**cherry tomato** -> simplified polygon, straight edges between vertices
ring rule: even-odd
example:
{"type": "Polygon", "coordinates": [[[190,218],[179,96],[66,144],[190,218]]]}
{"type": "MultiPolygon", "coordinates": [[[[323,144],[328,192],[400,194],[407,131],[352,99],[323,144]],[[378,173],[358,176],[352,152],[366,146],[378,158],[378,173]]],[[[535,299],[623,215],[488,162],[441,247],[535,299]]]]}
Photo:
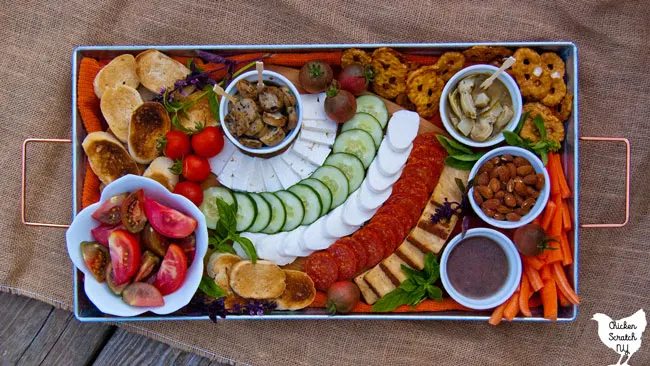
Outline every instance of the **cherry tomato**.
{"type": "Polygon", "coordinates": [[[109,236],[109,249],[113,273],[114,283],[117,287],[127,282],[135,275],[140,265],[140,246],[136,237],[127,231],[122,229],[116,229],[109,236]]]}
{"type": "Polygon", "coordinates": [[[358,63],[354,63],[344,68],[339,76],[339,81],[341,89],[347,90],[356,96],[360,95],[367,90],[368,85],[373,76],[370,66],[365,67],[358,63]]]}
{"type": "Polygon", "coordinates": [[[155,287],[147,283],[138,282],[129,285],[124,290],[122,296],[123,301],[129,305],[137,307],[155,307],[164,305],[164,300],[159,290],[155,287]]]}
{"type": "Polygon", "coordinates": [[[333,79],[333,71],[330,65],[320,60],[312,60],[303,65],[299,73],[299,80],[302,87],[309,93],[316,93],[325,91],[332,81],[333,79]]]}
{"type": "Polygon", "coordinates": [[[351,119],[355,115],[357,106],[356,104],[356,100],[353,94],[346,90],[338,89],[336,82],[334,82],[327,92],[327,96],[324,103],[324,108],[326,113],[329,118],[338,123],[344,123],[351,119]]]}
{"type": "Polygon", "coordinates": [[[191,141],[192,148],[197,155],[207,158],[210,158],[215,156],[221,152],[224,144],[224,140],[222,132],[216,127],[210,126],[205,128],[200,132],[192,136],[191,141]]]}
{"type": "Polygon", "coordinates": [[[121,205],[124,200],[128,195],[128,193],[124,193],[110,198],[101,205],[92,215],[94,219],[99,221],[104,224],[113,225],[117,224],[121,222],[121,205]]]}
{"type": "Polygon", "coordinates": [[[189,155],[191,151],[190,144],[190,137],[182,131],[174,130],[168,132],[165,136],[164,142],[165,146],[163,151],[164,155],[174,160],[181,159],[185,156],[189,155]]]}
{"type": "Polygon", "coordinates": [[[132,233],[140,232],[143,229],[147,219],[144,213],[143,207],[144,197],[144,191],[141,189],[132,193],[122,202],[121,211],[121,216],[122,222],[126,229],[132,233]]]}
{"type": "Polygon", "coordinates": [[[195,155],[189,155],[183,159],[182,168],[182,174],[187,180],[195,182],[200,182],[206,179],[209,175],[211,171],[209,163],[206,158],[195,155]]]}
{"type": "Polygon", "coordinates": [[[330,286],[327,292],[327,309],[332,313],[347,313],[353,309],[358,303],[360,299],[360,291],[357,285],[349,281],[339,281],[330,286]]]}
{"type": "Polygon", "coordinates": [[[174,292],[183,285],[187,270],[187,259],[182,249],[175,244],[171,244],[168,249],[166,254],[156,275],[154,286],[160,290],[161,295],[166,295],[174,292]]]}
{"type": "Polygon", "coordinates": [[[145,213],[153,229],[165,237],[179,239],[184,238],[192,234],[198,225],[197,221],[193,218],[182,213],[176,210],[163,205],[150,198],[146,197],[145,200],[145,213]]]}
{"type": "Polygon", "coordinates": [[[123,225],[121,225],[121,220],[119,225],[110,225],[102,224],[92,229],[91,230],[91,234],[96,242],[108,247],[108,237],[111,232],[116,229],[120,228],[125,229],[123,225]]]}
{"type": "Polygon", "coordinates": [[[191,201],[197,206],[200,206],[203,201],[203,191],[201,188],[201,186],[193,182],[188,181],[184,181],[178,183],[175,187],[173,192],[181,195],[187,198],[191,201]]]}
{"type": "Polygon", "coordinates": [[[109,260],[109,254],[107,248],[98,243],[94,242],[82,242],[81,245],[82,256],[86,265],[98,282],[103,282],[105,278],[105,268],[108,264],[109,260]]]}

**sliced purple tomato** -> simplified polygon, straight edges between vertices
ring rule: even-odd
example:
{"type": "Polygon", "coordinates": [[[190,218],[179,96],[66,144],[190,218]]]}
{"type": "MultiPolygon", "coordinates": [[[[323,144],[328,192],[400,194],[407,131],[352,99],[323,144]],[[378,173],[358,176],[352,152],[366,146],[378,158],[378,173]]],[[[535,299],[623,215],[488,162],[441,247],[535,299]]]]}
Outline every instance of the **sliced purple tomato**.
{"type": "Polygon", "coordinates": [[[154,286],[147,283],[138,282],[128,285],[124,290],[122,296],[123,301],[129,305],[137,307],[155,307],[164,305],[164,300],[159,290],[154,286]]]}
{"type": "Polygon", "coordinates": [[[101,283],[105,280],[105,268],[108,264],[109,260],[109,253],[107,248],[96,242],[81,242],[81,250],[84,261],[87,267],[91,272],[97,281],[101,283]]]}
{"type": "Polygon", "coordinates": [[[134,235],[123,229],[117,229],[110,233],[109,238],[109,249],[114,279],[117,286],[121,285],[130,281],[132,277],[136,274],[140,265],[140,261],[141,253],[139,244],[137,239],[134,235]]]}
{"type": "Polygon", "coordinates": [[[116,225],[121,222],[121,207],[124,200],[128,195],[128,193],[118,195],[114,196],[105,201],[92,215],[95,220],[99,221],[104,224],[111,225],[116,225]]]}
{"type": "Polygon", "coordinates": [[[127,282],[121,285],[116,285],[114,279],[112,269],[112,264],[111,266],[110,264],[106,266],[106,270],[105,274],[106,282],[109,288],[112,293],[118,296],[121,296],[124,290],[130,283],[131,282],[127,282]]]}
{"type": "Polygon", "coordinates": [[[153,253],[149,251],[145,251],[141,257],[141,264],[134,278],[133,282],[139,282],[145,279],[153,273],[160,263],[160,258],[153,253]]]}
{"type": "Polygon", "coordinates": [[[129,232],[134,233],[140,232],[145,226],[147,219],[144,213],[143,205],[144,203],[144,191],[141,189],[132,193],[122,202],[121,209],[121,215],[122,223],[129,232]]]}
{"type": "Polygon", "coordinates": [[[148,222],[140,234],[140,238],[142,246],[146,249],[151,251],[160,257],[164,257],[167,251],[167,248],[169,244],[169,239],[158,233],[148,222]]]}
{"type": "Polygon", "coordinates": [[[144,208],[146,217],[153,228],[159,233],[168,238],[181,239],[186,237],[193,233],[198,225],[197,221],[193,218],[182,213],[176,210],[163,205],[148,197],[145,197],[144,208]]]}
{"type": "Polygon", "coordinates": [[[182,239],[176,240],[176,244],[183,250],[188,262],[188,267],[190,266],[194,259],[196,251],[196,237],[194,233],[182,239]]]}
{"type": "Polygon", "coordinates": [[[120,224],[115,225],[102,224],[92,229],[91,230],[91,234],[95,240],[97,242],[107,247],[108,247],[108,240],[109,234],[113,231],[117,229],[124,229],[124,226],[120,224]]]}

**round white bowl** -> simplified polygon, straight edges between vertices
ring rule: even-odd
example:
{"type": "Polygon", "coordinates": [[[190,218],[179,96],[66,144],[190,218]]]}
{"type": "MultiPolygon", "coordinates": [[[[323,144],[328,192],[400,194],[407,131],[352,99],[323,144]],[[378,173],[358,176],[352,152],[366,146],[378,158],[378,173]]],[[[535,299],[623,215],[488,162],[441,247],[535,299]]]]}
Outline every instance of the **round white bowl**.
{"type": "Polygon", "coordinates": [[[470,189],[469,194],[470,204],[478,216],[485,222],[493,226],[506,229],[514,229],[525,225],[531,222],[542,213],[548,201],[550,193],[550,179],[542,161],[533,153],[523,148],[511,146],[504,146],[490,151],[481,157],[476,163],[470,172],[469,178],[470,182],[476,175],[481,166],[490,159],[501,155],[508,154],[516,157],[518,156],[526,158],[531,164],[537,173],[543,174],[545,179],[545,185],[531,210],[518,221],[506,221],[496,220],[487,216],[473,198],[473,192],[474,188],[470,189]]]}
{"type": "Polygon", "coordinates": [[[456,301],[462,305],[472,309],[479,310],[491,309],[503,303],[510,298],[515,291],[520,282],[522,273],[522,265],[519,253],[513,242],[505,235],[495,230],[487,228],[475,228],[467,231],[463,238],[461,233],[454,237],[446,246],[442,254],[440,264],[440,271],[441,281],[448,294],[456,301]],[[477,236],[487,237],[491,239],[501,247],[505,254],[508,262],[509,269],[505,284],[493,295],[485,298],[478,299],[465,296],[458,292],[450,283],[447,273],[447,265],[450,253],[462,239],[477,236]]]}
{"type": "MultiPolygon", "coordinates": [[[[500,68],[490,65],[484,65],[474,65],[463,69],[457,73],[448,81],[443,89],[439,106],[442,122],[449,134],[455,139],[465,145],[475,147],[489,147],[498,144],[504,140],[502,132],[487,141],[479,142],[475,141],[459,132],[454,126],[449,117],[449,113],[451,113],[450,107],[448,101],[448,96],[461,80],[470,75],[475,74],[493,74],[500,68]]],[[[497,77],[506,87],[512,99],[513,109],[514,114],[510,122],[505,126],[503,130],[514,131],[521,117],[523,103],[521,93],[517,83],[509,74],[503,72],[497,77]]]]}
{"type": "Polygon", "coordinates": [[[66,233],[66,242],[68,253],[75,267],[84,272],[84,289],[91,302],[103,313],[119,316],[135,316],[148,311],[158,314],[169,314],[187,305],[197,291],[203,272],[203,259],[208,247],[208,234],[204,216],[201,212],[193,203],[183,196],[172,193],[159,183],[151,179],[133,175],[126,175],[107,185],[102,192],[100,201],[87,207],[78,213],[66,233]],[[80,247],[81,241],[94,241],[90,230],[100,224],[90,216],[102,203],[111,197],[123,193],[135,191],[142,188],[145,194],[162,204],[175,209],[196,219],[198,223],[195,233],[196,237],[196,251],[194,260],[188,268],[187,274],[183,284],[179,289],[172,293],[163,297],[165,305],[158,307],[136,307],[126,304],[121,297],[114,295],[110,290],[105,282],[99,283],[85,265],[80,247]]]}
{"type": "MultiPolygon", "coordinates": [[[[302,107],[302,103],[299,92],[293,84],[286,78],[280,74],[269,70],[263,70],[263,80],[282,86],[287,86],[296,98],[296,109],[298,120],[296,128],[291,131],[280,144],[272,147],[265,146],[258,149],[250,148],[243,145],[232,135],[225,124],[223,124],[223,131],[226,136],[235,146],[244,151],[255,154],[270,154],[282,150],[287,146],[298,136],[302,123],[303,116],[302,107]]],[[[243,73],[233,80],[232,80],[224,92],[234,96],[238,91],[236,86],[238,81],[244,79],[250,82],[257,83],[257,70],[243,73]]],[[[222,97],[219,108],[220,120],[224,121],[228,111],[228,105],[230,102],[226,97],[222,97]]]]}

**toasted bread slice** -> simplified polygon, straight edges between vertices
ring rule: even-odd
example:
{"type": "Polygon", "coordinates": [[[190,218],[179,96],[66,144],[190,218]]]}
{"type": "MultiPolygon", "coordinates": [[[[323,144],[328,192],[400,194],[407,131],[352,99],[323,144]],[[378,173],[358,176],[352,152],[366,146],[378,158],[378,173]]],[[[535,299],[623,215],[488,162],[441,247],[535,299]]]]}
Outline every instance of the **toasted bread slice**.
{"type": "Polygon", "coordinates": [[[129,124],[133,113],[143,102],[141,97],[137,90],[130,86],[126,85],[119,85],[115,87],[106,89],[100,102],[101,111],[109,126],[111,131],[121,142],[127,142],[129,124]]]}
{"type": "Polygon", "coordinates": [[[284,270],[286,277],[286,288],[279,298],[274,299],[277,305],[277,310],[298,310],[307,307],[314,301],[316,294],[316,290],[313,282],[309,276],[304,272],[291,270],[284,270]]]}
{"type": "Polygon", "coordinates": [[[90,165],[93,171],[105,185],[125,175],[130,174],[140,175],[140,171],[135,161],[121,143],[112,135],[106,132],[93,132],[88,134],[82,143],[82,146],[89,160],[90,165]]]}
{"type": "Polygon", "coordinates": [[[134,56],[128,54],[124,54],[114,58],[111,62],[102,68],[96,76],[93,83],[94,91],[98,98],[102,99],[104,94],[107,90],[121,85],[130,87],[136,89],[139,84],[139,79],[136,72],[136,62],[134,56]]]}
{"type": "Polygon", "coordinates": [[[259,260],[254,264],[248,260],[242,260],[233,266],[230,276],[230,285],[234,292],[240,296],[245,298],[264,299],[272,299],[281,296],[286,287],[286,273],[280,267],[269,261],[259,260]]]}
{"type": "Polygon", "coordinates": [[[369,272],[367,271],[354,278],[354,281],[358,286],[363,297],[366,303],[373,305],[379,298],[373,289],[369,285],[365,279],[365,275],[369,272]]]}
{"type": "Polygon", "coordinates": [[[226,297],[225,301],[226,307],[232,307],[232,304],[239,302],[242,298],[235,294],[230,286],[230,274],[233,266],[243,259],[235,255],[227,253],[221,253],[215,252],[210,257],[206,269],[208,276],[214,278],[216,285],[226,292],[226,297]]]}
{"type": "Polygon", "coordinates": [[[466,186],[469,175],[469,171],[458,170],[447,165],[445,165],[441,174],[438,182],[431,197],[432,200],[440,204],[444,203],[445,198],[451,202],[461,202],[463,192],[461,192],[455,180],[457,178],[461,179],[466,186]]]}
{"type": "Polygon", "coordinates": [[[173,191],[175,186],[179,180],[179,176],[171,172],[170,168],[172,168],[174,164],[174,161],[168,157],[160,156],[153,160],[147,169],[144,171],[143,176],[150,178],[160,183],[168,189],[168,190],[173,191]]]}
{"type": "Polygon", "coordinates": [[[179,123],[189,129],[195,129],[197,123],[207,126],[218,126],[219,124],[215,119],[210,107],[209,101],[207,96],[199,97],[204,93],[198,91],[191,94],[182,101],[187,102],[196,100],[196,102],[186,109],[187,115],[183,113],[179,113],[179,123]]]}
{"type": "Polygon", "coordinates": [[[191,72],[185,65],[169,57],[163,53],[154,49],[150,49],[142,52],[135,57],[136,71],[141,83],[148,89],[155,93],[160,93],[163,88],[173,87],[175,82],[186,77],[191,72]]]}
{"type": "Polygon", "coordinates": [[[136,162],[143,164],[148,164],[160,154],[157,148],[157,141],[171,130],[171,121],[167,112],[162,104],[154,102],[147,102],[140,105],[134,112],[129,123],[128,134],[128,150],[136,162]]]}

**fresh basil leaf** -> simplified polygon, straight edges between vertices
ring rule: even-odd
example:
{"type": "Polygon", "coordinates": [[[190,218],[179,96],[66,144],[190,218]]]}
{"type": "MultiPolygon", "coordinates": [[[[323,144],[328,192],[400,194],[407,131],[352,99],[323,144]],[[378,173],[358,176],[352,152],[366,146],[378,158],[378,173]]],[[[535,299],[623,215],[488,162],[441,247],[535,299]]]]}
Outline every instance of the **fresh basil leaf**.
{"type": "Polygon", "coordinates": [[[219,242],[223,241],[224,239],[228,238],[229,234],[229,230],[228,229],[221,220],[218,220],[216,226],[215,231],[215,235],[219,242]]]}
{"type": "Polygon", "coordinates": [[[253,264],[255,264],[258,258],[258,256],[255,248],[253,244],[248,238],[237,235],[233,235],[233,241],[235,241],[240,244],[245,253],[250,259],[253,264]]]}
{"type": "Polygon", "coordinates": [[[455,182],[461,193],[465,193],[466,191],[466,187],[462,180],[459,178],[455,178],[455,182]]]}
{"type": "Polygon", "coordinates": [[[548,162],[548,153],[545,151],[541,153],[540,156],[544,166],[546,166],[548,162]]]}
{"type": "Polygon", "coordinates": [[[521,117],[519,122],[514,131],[513,131],[517,136],[520,133],[526,120],[529,114],[529,112],[525,112],[521,117]]]}
{"type": "Polygon", "coordinates": [[[237,254],[232,245],[226,243],[226,242],[222,242],[215,246],[215,251],[223,253],[237,254]]]}
{"type": "Polygon", "coordinates": [[[484,154],[485,153],[479,153],[475,154],[469,154],[453,155],[452,157],[457,160],[470,162],[474,162],[480,159],[484,154]]]}
{"type": "Polygon", "coordinates": [[[472,154],[474,153],[471,150],[458,142],[454,140],[438,134],[436,137],[439,142],[448,153],[449,155],[472,154]]]}
{"type": "Polygon", "coordinates": [[[429,299],[438,301],[442,301],[442,291],[439,287],[435,286],[431,286],[427,288],[427,295],[429,299]]]}
{"type": "Polygon", "coordinates": [[[212,278],[208,276],[203,276],[200,281],[199,288],[200,290],[210,297],[215,298],[221,298],[226,296],[226,292],[218,286],[212,278]]]}
{"type": "Polygon", "coordinates": [[[520,146],[524,145],[524,141],[522,139],[519,135],[515,133],[510,131],[505,130],[502,132],[505,140],[509,145],[516,146],[520,146]]]}
{"type": "Polygon", "coordinates": [[[546,140],[546,130],[543,119],[539,113],[534,119],[534,123],[540,134],[541,138],[542,141],[546,140]]]}
{"type": "Polygon", "coordinates": [[[399,287],[400,288],[406,292],[411,292],[415,290],[418,286],[418,285],[412,278],[408,278],[402,282],[399,287]]]}
{"type": "Polygon", "coordinates": [[[219,216],[219,221],[217,222],[222,222],[223,226],[226,228],[229,233],[234,233],[236,226],[236,219],[234,205],[228,205],[225,201],[220,198],[216,198],[216,202],[218,210],[219,216]]]}
{"type": "Polygon", "coordinates": [[[433,283],[438,279],[439,275],[439,264],[434,254],[430,252],[425,255],[424,260],[424,267],[423,271],[428,283],[433,283]]]}
{"type": "Polygon", "coordinates": [[[415,307],[416,306],[426,298],[426,290],[424,286],[420,286],[422,287],[418,287],[415,291],[409,292],[407,296],[408,300],[408,304],[413,307],[415,307]]]}
{"type": "Polygon", "coordinates": [[[447,156],[444,161],[445,164],[453,168],[460,170],[470,170],[474,167],[475,161],[468,162],[466,161],[457,160],[454,156],[447,156]]]}
{"type": "Polygon", "coordinates": [[[419,277],[424,278],[424,277],[420,271],[417,271],[413,269],[402,264],[401,267],[402,271],[406,274],[408,278],[415,278],[419,277]]]}
{"type": "Polygon", "coordinates": [[[211,113],[214,119],[219,123],[220,123],[219,109],[219,103],[217,99],[217,95],[211,89],[208,94],[208,98],[209,106],[211,113]]]}
{"type": "Polygon", "coordinates": [[[387,312],[391,311],[395,309],[401,305],[408,304],[408,293],[404,291],[398,287],[384,296],[379,299],[372,307],[372,311],[379,312],[387,312]]]}

